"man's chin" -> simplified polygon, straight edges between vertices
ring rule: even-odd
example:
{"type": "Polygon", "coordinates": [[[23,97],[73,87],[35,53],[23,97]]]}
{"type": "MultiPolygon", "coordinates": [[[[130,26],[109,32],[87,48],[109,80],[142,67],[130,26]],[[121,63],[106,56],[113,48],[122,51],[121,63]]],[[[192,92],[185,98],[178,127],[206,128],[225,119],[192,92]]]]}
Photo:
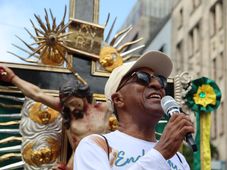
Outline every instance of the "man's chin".
{"type": "Polygon", "coordinates": [[[150,105],[146,108],[148,109],[150,114],[156,115],[160,115],[163,116],[164,114],[164,112],[160,105],[150,105]]]}
{"type": "Polygon", "coordinates": [[[163,111],[157,110],[155,112],[153,111],[148,114],[151,115],[152,118],[158,120],[160,120],[164,115],[163,111]]]}

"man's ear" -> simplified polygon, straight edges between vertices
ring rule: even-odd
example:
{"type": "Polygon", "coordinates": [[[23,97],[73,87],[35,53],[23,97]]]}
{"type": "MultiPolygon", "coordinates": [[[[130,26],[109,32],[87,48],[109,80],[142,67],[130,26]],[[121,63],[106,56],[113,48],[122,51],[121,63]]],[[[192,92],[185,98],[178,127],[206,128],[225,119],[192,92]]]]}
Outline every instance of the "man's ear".
{"type": "Polygon", "coordinates": [[[119,108],[122,107],[123,107],[124,103],[123,97],[122,97],[121,93],[117,92],[113,94],[112,94],[111,98],[112,96],[112,101],[115,106],[119,108]]]}

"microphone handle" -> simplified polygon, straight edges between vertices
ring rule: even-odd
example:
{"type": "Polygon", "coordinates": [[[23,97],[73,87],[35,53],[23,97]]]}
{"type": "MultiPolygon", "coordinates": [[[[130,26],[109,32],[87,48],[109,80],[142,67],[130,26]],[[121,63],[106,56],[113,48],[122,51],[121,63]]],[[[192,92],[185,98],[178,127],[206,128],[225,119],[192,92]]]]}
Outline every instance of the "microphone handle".
{"type": "Polygon", "coordinates": [[[191,146],[193,152],[196,152],[198,150],[197,147],[197,146],[191,133],[187,133],[189,134],[186,134],[185,139],[187,143],[191,146]]]}

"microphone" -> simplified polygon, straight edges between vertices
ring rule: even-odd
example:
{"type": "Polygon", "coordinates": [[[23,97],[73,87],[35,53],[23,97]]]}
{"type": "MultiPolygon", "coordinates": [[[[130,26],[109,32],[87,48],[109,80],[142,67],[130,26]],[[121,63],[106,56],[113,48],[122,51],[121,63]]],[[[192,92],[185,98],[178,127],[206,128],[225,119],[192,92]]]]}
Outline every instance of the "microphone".
{"type": "MultiPolygon", "coordinates": [[[[181,113],[181,109],[178,103],[170,96],[166,96],[162,98],[161,102],[161,106],[165,113],[166,114],[172,116],[174,114],[179,114],[181,113]]],[[[194,153],[195,152],[197,151],[197,147],[193,137],[191,133],[187,133],[189,134],[186,134],[185,138],[186,142],[190,145],[194,153]]]]}

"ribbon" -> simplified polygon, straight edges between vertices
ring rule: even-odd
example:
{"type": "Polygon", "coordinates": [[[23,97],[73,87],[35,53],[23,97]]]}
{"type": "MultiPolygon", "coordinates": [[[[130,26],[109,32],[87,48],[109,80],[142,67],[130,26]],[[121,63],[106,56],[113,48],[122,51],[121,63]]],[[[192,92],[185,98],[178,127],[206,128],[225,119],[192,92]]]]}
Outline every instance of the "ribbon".
{"type": "Polygon", "coordinates": [[[194,170],[204,170],[211,169],[211,163],[210,142],[210,134],[211,118],[210,113],[216,109],[217,109],[220,104],[221,98],[221,92],[219,88],[215,82],[205,77],[203,77],[192,81],[191,90],[187,93],[185,97],[187,106],[196,113],[196,135],[195,139],[197,146],[199,149],[198,151],[194,153],[194,170]]]}

